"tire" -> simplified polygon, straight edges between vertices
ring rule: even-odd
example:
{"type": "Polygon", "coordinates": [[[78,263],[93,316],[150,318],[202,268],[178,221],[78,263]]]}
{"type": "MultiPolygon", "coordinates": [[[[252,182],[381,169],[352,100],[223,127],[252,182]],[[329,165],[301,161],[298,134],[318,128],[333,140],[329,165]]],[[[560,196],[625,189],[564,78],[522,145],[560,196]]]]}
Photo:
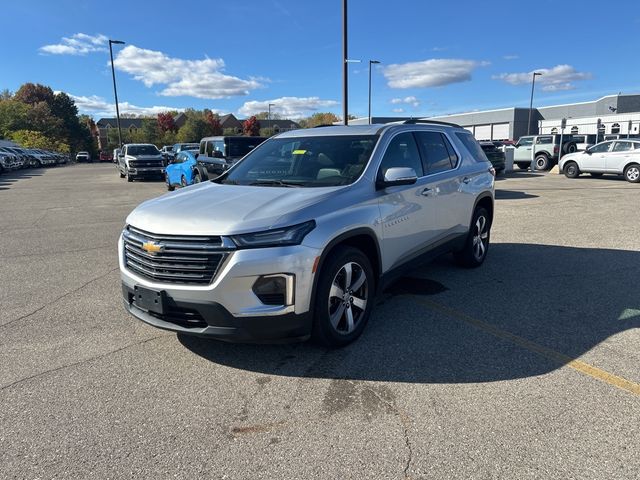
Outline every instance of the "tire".
{"type": "Polygon", "coordinates": [[[365,327],[373,308],[375,291],[375,282],[373,270],[370,260],[362,251],[352,247],[338,247],[331,253],[321,271],[318,281],[314,303],[314,313],[312,338],[316,342],[327,347],[335,348],[344,346],[356,340],[361,334],[365,327]]]}
{"type": "Polygon", "coordinates": [[[591,172],[590,175],[595,178],[601,178],[603,175],[603,173],[595,172],[591,172]]]}
{"type": "Polygon", "coordinates": [[[563,169],[564,173],[567,178],[576,178],[580,175],[580,171],[578,166],[576,162],[570,161],[564,165],[563,169]]]}
{"type": "Polygon", "coordinates": [[[566,151],[566,153],[574,153],[577,151],[577,147],[575,143],[569,143],[571,144],[567,144],[566,151]]]}
{"type": "Polygon", "coordinates": [[[183,188],[187,186],[188,186],[187,180],[186,179],[184,175],[181,178],[181,187],[183,187],[183,188]]]}
{"type": "Polygon", "coordinates": [[[122,170],[118,169],[119,174],[120,178],[125,178],[126,175],[125,174],[122,170]]]}
{"type": "Polygon", "coordinates": [[[129,173],[128,171],[126,174],[127,182],[133,182],[133,178],[129,173]]]}
{"type": "Polygon", "coordinates": [[[530,166],[530,162],[525,163],[519,162],[521,163],[517,163],[517,166],[520,168],[518,169],[527,170],[530,166]]]}
{"type": "Polygon", "coordinates": [[[169,191],[174,191],[175,189],[176,188],[172,185],[170,183],[168,175],[165,174],[165,180],[168,192],[169,191]]]}
{"type": "Polygon", "coordinates": [[[467,268],[475,268],[480,266],[484,261],[488,252],[490,237],[490,233],[491,219],[487,210],[483,207],[477,207],[474,212],[470,229],[463,249],[454,253],[454,258],[460,266],[467,268]]]}
{"type": "Polygon", "coordinates": [[[550,167],[550,162],[549,157],[545,154],[540,154],[535,157],[535,166],[536,170],[548,170],[550,167]]]}
{"type": "Polygon", "coordinates": [[[201,177],[199,172],[196,172],[194,175],[194,184],[201,183],[201,177]]]}
{"type": "Polygon", "coordinates": [[[640,164],[631,164],[625,168],[624,172],[624,176],[627,181],[631,183],[640,183],[640,164]]]}

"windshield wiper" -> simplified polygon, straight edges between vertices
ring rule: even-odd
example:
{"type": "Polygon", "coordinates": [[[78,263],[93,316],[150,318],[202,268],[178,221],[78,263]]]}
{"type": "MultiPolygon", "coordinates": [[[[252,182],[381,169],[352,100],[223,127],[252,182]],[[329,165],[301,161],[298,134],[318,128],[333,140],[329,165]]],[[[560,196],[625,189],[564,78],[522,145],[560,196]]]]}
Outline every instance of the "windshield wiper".
{"type": "Polygon", "coordinates": [[[283,180],[271,179],[262,179],[264,180],[259,180],[249,183],[250,186],[273,186],[294,187],[302,187],[304,184],[304,182],[299,182],[283,180]]]}

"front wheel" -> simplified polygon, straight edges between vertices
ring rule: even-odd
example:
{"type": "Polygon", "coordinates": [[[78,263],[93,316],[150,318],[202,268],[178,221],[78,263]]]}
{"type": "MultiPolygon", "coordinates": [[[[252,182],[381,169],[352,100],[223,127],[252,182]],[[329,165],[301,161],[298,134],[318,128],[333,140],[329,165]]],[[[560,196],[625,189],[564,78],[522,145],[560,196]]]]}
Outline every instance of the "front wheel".
{"type": "Polygon", "coordinates": [[[490,217],[487,210],[483,207],[477,207],[472,218],[471,228],[465,241],[463,249],[453,254],[458,264],[467,268],[475,268],[480,266],[484,261],[488,252],[490,237],[490,217]]]}
{"type": "Polygon", "coordinates": [[[627,167],[624,171],[624,176],[627,181],[633,183],[640,183],[640,165],[636,164],[632,164],[627,167]]]}
{"type": "Polygon", "coordinates": [[[188,186],[187,180],[186,179],[184,175],[181,178],[181,187],[183,187],[183,188],[187,186],[188,186]]]}
{"type": "Polygon", "coordinates": [[[313,339],[317,342],[328,347],[342,347],[352,342],[360,336],[370,316],[374,301],[375,283],[373,269],[370,261],[364,253],[354,247],[340,247],[331,253],[320,274],[314,304],[313,339]]]}
{"type": "Polygon", "coordinates": [[[127,182],[133,182],[133,178],[127,170],[126,176],[127,180],[127,182]]]}
{"type": "Polygon", "coordinates": [[[174,191],[175,189],[175,187],[170,183],[169,176],[167,175],[165,175],[165,180],[168,192],[169,191],[174,191]]]}
{"type": "Polygon", "coordinates": [[[567,162],[563,168],[565,176],[568,178],[577,178],[580,174],[580,172],[578,166],[575,162],[567,162]]]}
{"type": "Polygon", "coordinates": [[[194,176],[194,183],[201,183],[201,177],[199,172],[196,172],[194,176]]]}

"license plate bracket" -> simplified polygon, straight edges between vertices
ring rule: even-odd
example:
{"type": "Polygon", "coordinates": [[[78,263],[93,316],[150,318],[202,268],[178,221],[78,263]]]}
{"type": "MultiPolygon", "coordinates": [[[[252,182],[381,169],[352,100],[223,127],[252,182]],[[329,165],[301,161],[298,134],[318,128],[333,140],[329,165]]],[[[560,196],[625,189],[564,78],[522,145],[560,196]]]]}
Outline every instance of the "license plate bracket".
{"type": "Polygon", "coordinates": [[[136,285],[134,288],[134,303],[140,308],[147,311],[159,314],[164,314],[166,305],[166,295],[164,291],[159,291],[150,289],[136,285]]]}

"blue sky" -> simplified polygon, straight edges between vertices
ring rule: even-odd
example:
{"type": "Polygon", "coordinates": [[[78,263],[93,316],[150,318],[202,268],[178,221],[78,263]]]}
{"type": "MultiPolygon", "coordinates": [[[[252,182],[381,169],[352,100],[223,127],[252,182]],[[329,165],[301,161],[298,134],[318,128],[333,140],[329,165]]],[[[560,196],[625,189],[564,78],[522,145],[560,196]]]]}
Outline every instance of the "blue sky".
{"type": "MultiPolygon", "coordinates": [[[[3,4],[3,40],[0,44],[0,89],[16,90],[23,82],[39,82],[72,95],[81,111],[97,117],[113,115],[113,94],[106,38],[125,40],[126,45],[114,48],[121,111],[149,114],[167,109],[206,108],[243,117],[266,109],[271,102],[273,111],[294,119],[320,111],[342,112],[342,39],[341,0],[240,0],[125,2],[114,0],[108,2],[69,0],[47,1],[22,0],[3,4]]],[[[349,112],[357,116],[367,116],[368,59],[381,60],[372,73],[373,115],[428,116],[465,111],[529,105],[531,70],[544,72],[536,83],[536,106],[591,100],[607,94],[640,92],[640,64],[637,60],[640,16],[636,1],[618,0],[614,11],[587,1],[507,1],[349,0],[349,58],[363,60],[349,65],[349,112]]]]}

